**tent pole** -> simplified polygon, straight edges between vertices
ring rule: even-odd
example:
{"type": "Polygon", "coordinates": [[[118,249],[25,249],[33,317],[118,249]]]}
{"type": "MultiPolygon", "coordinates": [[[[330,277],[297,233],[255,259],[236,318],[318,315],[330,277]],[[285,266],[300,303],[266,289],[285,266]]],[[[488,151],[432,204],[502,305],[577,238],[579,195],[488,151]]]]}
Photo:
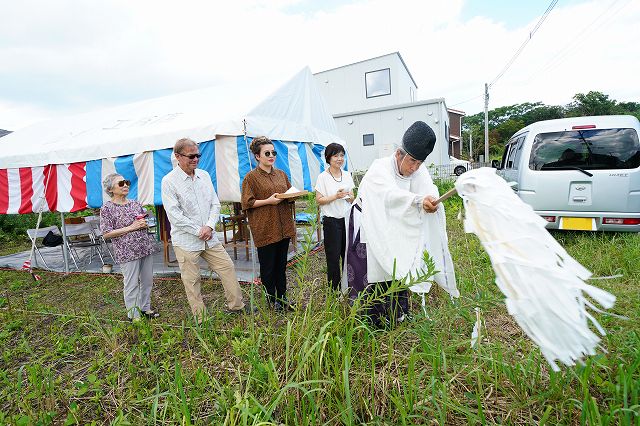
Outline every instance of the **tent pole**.
{"type": "Polygon", "coordinates": [[[61,227],[63,239],[63,251],[62,249],[63,254],[64,266],[65,274],[69,274],[69,268],[67,251],[68,249],[66,233],[66,229],[65,225],[64,214],[63,212],[60,212],[61,222],[61,227]]]}
{"type": "MultiPolygon", "coordinates": [[[[249,223],[249,238],[250,248],[252,267],[251,292],[251,303],[253,308],[254,300],[254,290],[256,283],[257,278],[256,263],[256,251],[252,234],[251,229],[249,223]]],[[[247,138],[247,123],[246,119],[243,119],[243,135],[248,157],[250,170],[252,170],[251,154],[247,138]]]]}

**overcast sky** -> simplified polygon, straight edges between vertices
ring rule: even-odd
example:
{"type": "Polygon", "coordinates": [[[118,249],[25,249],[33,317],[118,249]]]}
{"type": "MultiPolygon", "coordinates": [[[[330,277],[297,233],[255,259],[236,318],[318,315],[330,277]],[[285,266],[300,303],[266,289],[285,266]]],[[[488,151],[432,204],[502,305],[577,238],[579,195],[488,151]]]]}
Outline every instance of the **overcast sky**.
{"type": "MultiPolygon", "coordinates": [[[[0,0],[0,128],[14,130],[37,121],[239,80],[285,81],[306,65],[317,72],[399,50],[418,85],[418,99],[444,97],[448,106],[473,114],[482,110],[484,83],[493,81],[527,38],[549,5],[551,0],[502,1],[480,0],[355,0],[351,1],[263,0],[193,1],[125,0],[95,1],[73,0],[0,0]]],[[[640,0],[560,0],[506,73],[490,89],[490,108],[530,101],[555,105],[569,103],[573,94],[597,89],[620,101],[640,101],[640,24],[640,0]]]]}

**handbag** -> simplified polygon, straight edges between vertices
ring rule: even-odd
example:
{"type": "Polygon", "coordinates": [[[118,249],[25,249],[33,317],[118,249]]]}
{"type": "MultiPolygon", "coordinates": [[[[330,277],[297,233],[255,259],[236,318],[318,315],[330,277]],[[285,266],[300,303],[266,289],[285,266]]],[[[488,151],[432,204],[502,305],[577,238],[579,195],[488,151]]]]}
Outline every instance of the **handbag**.
{"type": "Polygon", "coordinates": [[[42,241],[42,245],[49,247],[55,247],[61,245],[63,242],[63,237],[59,235],[55,234],[51,231],[49,231],[45,236],[42,241]]]}

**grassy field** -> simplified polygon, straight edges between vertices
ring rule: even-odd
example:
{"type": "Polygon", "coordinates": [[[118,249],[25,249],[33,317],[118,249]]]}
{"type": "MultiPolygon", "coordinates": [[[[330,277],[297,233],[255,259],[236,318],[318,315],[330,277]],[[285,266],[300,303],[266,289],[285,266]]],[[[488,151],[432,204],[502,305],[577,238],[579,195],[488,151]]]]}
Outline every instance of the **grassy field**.
{"type": "Polygon", "coordinates": [[[619,297],[612,312],[629,318],[600,314],[595,315],[607,331],[599,354],[586,360],[585,364],[553,372],[507,313],[487,257],[475,236],[464,234],[458,216],[459,200],[447,204],[450,242],[462,297],[454,302],[436,288],[428,297],[428,320],[420,312],[419,299],[412,300],[415,318],[389,331],[372,331],[346,303],[327,291],[323,251],[312,253],[289,269],[289,291],[300,304],[297,313],[275,314],[265,308],[259,287],[243,286],[247,298],[255,297],[261,309],[257,315],[238,317],[223,313],[223,293],[218,281],[208,280],[202,288],[212,315],[203,326],[194,325],[187,317],[188,308],[179,279],[156,279],[152,298],[163,315],[159,320],[134,325],[124,321],[120,277],[42,273],[43,280],[36,283],[24,272],[0,271],[0,424],[174,424],[257,425],[280,424],[302,425],[331,424],[640,424],[640,236],[632,234],[560,233],[553,234],[571,254],[597,276],[624,275],[620,278],[594,282],[619,297]],[[483,322],[482,341],[477,351],[470,348],[470,336],[475,320],[474,308],[479,306],[483,322]]]}

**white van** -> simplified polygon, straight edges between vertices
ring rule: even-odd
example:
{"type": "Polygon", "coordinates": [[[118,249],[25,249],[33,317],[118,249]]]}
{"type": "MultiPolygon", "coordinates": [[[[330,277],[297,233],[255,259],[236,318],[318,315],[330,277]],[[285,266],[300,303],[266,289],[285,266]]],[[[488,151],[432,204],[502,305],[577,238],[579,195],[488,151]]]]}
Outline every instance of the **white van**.
{"type": "Polygon", "coordinates": [[[529,125],[518,132],[508,141],[501,162],[494,161],[494,166],[505,180],[516,183],[514,189],[523,201],[531,205],[538,214],[547,220],[547,229],[578,230],[628,231],[640,232],[640,144],[638,136],[640,125],[638,119],[632,116],[592,116],[543,121],[529,125]]]}

